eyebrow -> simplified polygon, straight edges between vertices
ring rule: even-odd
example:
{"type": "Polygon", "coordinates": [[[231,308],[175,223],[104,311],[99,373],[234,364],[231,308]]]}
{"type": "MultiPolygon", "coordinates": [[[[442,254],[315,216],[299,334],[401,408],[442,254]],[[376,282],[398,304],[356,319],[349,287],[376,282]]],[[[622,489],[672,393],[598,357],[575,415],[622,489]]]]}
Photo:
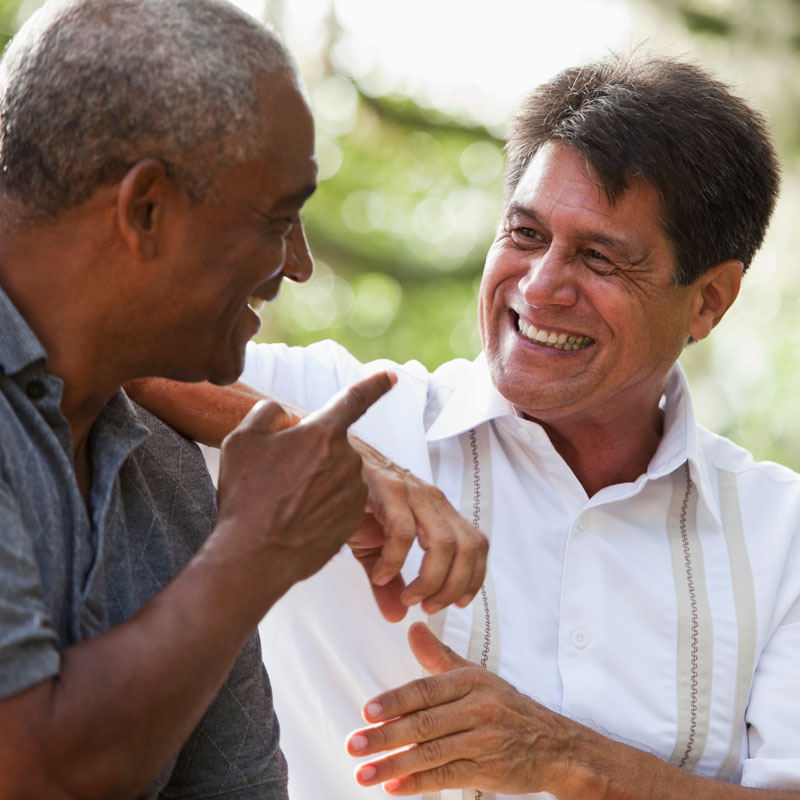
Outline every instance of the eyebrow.
{"type": "MultiPolygon", "coordinates": [[[[639,258],[630,258],[635,262],[641,259],[641,247],[636,247],[632,241],[624,236],[614,236],[587,229],[581,229],[574,232],[576,237],[581,239],[599,243],[626,254],[639,254],[639,258]]],[[[508,205],[505,215],[506,218],[517,216],[529,219],[537,225],[542,227],[546,227],[541,217],[532,209],[517,202],[513,202],[508,205]]]]}

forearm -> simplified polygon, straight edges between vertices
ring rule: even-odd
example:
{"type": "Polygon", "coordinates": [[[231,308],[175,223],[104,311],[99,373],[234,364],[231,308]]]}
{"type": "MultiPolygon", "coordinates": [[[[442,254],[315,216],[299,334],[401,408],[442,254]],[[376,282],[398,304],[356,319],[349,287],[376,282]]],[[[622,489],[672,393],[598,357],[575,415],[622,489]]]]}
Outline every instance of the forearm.
{"type": "Polygon", "coordinates": [[[780,800],[800,797],[800,792],[794,791],[749,788],[722,782],[690,773],[669,764],[654,755],[590,732],[588,736],[577,736],[569,758],[566,762],[569,766],[551,790],[562,800],[780,800]]]}
{"type": "MultiPolygon", "coordinates": [[[[408,606],[421,602],[425,611],[433,613],[452,603],[467,604],[481,586],[485,572],[488,542],[485,537],[458,514],[438,489],[425,483],[358,438],[348,433],[349,444],[362,458],[362,476],[369,488],[366,510],[370,515],[348,544],[367,572],[379,609],[389,621],[397,621],[403,617],[408,606]],[[410,548],[417,539],[427,551],[417,577],[406,587],[400,573],[410,548]]],[[[185,384],[159,379],[133,381],[125,387],[132,397],[184,435],[208,445],[217,446],[259,400],[268,399],[266,395],[241,383],[222,387],[206,383],[185,384]]],[[[308,413],[279,401],[286,412],[285,425],[293,425],[308,413]]]]}
{"type": "MultiPolygon", "coordinates": [[[[129,396],[186,437],[210,446],[219,447],[224,437],[235,428],[259,400],[269,399],[266,395],[238,381],[228,386],[218,386],[207,382],[195,383],[183,383],[161,378],[148,378],[127,382],[124,387],[129,396]]],[[[285,404],[281,404],[292,414],[295,410],[285,404]]]]}
{"type": "MultiPolygon", "coordinates": [[[[26,706],[15,709],[27,721],[29,746],[19,751],[6,751],[0,782],[2,796],[136,798],[148,787],[195,727],[224,680],[244,641],[287,584],[287,578],[276,570],[255,570],[247,553],[237,556],[212,542],[167,587],[124,624],[64,651],[59,678],[10,700],[26,706]],[[30,795],[15,793],[21,781],[30,795]],[[34,788],[30,783],[43,782],[34,788]]],[[[6,729],[3,739],[16,733],[6,729]]],[[[2,714],[6,721],[17,715],[2,714]]]]}

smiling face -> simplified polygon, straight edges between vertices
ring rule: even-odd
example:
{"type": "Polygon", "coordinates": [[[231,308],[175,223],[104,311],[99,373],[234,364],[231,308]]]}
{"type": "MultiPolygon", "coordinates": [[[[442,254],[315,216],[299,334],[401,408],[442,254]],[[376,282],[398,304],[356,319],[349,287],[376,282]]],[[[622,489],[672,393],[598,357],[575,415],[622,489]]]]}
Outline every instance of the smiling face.
{"type": "Polygon", "coordinates": [[[695,321],[701,300],[696,286],[675,286],[673,250],[659,223],[659,196],[653,186],[633,179],[623,196],[612,206],[579,151],[569,146],[550,142],[538,151],[513,193],[488,256],[480,290],[479,319],[483,344],[493,381],[499,390],[522,414],[553,426],[573,421],[583,424],[624,424],[631,414],[655,416],[665,380],[690,335],[703,336],[695,321]]]}
{"type": "Polygon", "coordinates": [[[181,299],[171,307],[169,348],[175,357],[170,376],[187,380],[207,379],[220,383],[234,381],[242,371],[245,343],[256,333],[261,322],[252,307],[276,298],[283,277],[304,282],[311,275],[312,263],[298,213],[316,185],[313,124],[308,104],[291,81],[281,81],[262,93],[265,137],[264,155],[219,172],[209,193],[200,203],[187,200],[179,218],[179,231],[173,239],[169,294],[181,299]]]}

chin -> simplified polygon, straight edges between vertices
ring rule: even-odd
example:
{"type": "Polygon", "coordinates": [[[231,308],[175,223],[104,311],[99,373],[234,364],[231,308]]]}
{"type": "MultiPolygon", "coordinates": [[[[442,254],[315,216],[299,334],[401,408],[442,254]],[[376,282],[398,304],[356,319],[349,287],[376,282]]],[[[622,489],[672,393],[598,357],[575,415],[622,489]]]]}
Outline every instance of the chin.
{"type": "Polygon", "coordinates": [[[205,380],[217,385],[226,385],[235,382],[240,376],[244,368],[244,355],[245,349],[243,345],[234,355],[228,354],[226,358],[221,358],[210,363],[208,372],[204,377],[205,380]]]}

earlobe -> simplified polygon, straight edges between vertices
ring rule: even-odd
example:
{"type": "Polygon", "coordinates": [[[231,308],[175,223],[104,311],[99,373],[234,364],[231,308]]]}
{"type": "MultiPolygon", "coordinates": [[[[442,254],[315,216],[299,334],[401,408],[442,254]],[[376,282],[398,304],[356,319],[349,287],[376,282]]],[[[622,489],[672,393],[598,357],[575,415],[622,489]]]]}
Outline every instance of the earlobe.
{"type": "Polygon", "coordinates": [[[706,338],[721,319],[736,299],[740,288],[743,270],[743,264],[737,260],[729,260],[716,265],[705,272],[694,284],[696,292],[694,313],[690,322],[689,333],[693,339],[698,340],[706,338]]]}
{"type": "Polygon", "coordinates": [[[154,159],[144,159],[132,166],[121,181],[118,189],[116,212],[118,229],[121,237],[132,254],[139,260],[151,260],[157,255],[159,238],[162,233],[163,217],[169,179],[163,163],[154,159]]]}

